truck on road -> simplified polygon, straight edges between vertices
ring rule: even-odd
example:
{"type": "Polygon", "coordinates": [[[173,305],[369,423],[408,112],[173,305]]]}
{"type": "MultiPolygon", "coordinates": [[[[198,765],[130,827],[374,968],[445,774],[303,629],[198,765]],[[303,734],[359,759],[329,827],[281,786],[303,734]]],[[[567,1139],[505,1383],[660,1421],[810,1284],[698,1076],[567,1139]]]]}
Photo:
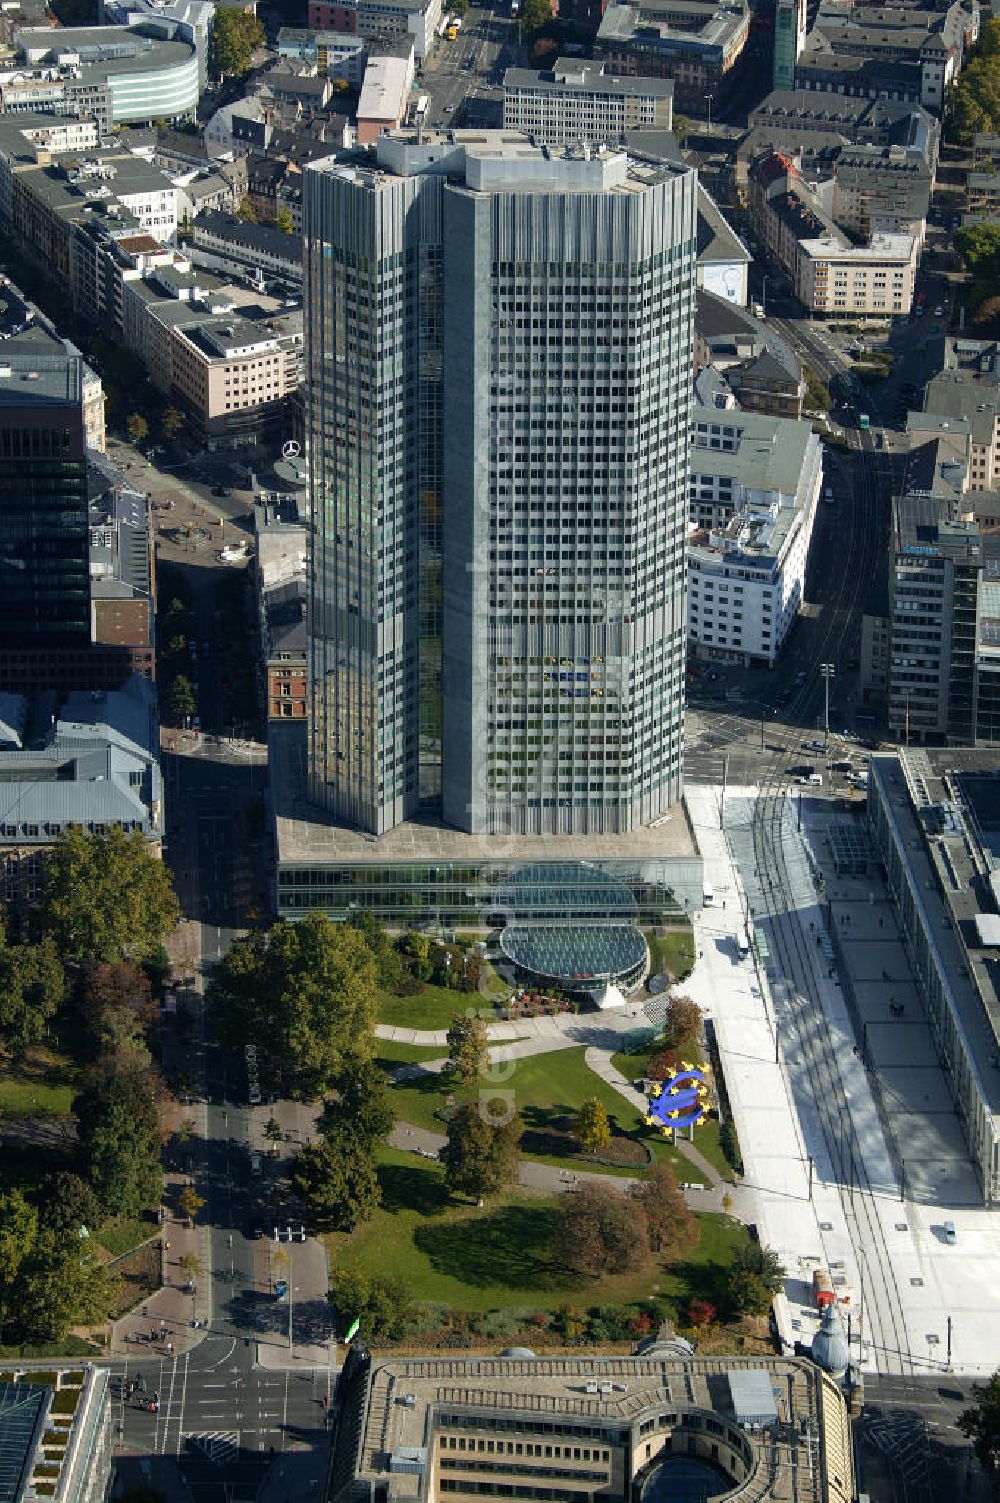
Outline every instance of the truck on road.
{"type": "Polygon", "coordinates": [[[816,1307],[821,1310],[831,1304],[835,1303],[836,1296],[830,1275],[825,1269],[818,1268],[813,1271],[812,1279],[813,1299],[816,1307]]]}

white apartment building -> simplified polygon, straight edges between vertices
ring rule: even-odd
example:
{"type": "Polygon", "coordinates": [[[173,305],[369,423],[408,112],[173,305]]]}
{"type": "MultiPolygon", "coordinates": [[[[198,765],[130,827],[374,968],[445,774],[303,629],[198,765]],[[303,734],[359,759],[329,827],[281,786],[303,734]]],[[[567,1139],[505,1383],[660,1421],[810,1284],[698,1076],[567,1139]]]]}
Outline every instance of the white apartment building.
{"type": "Polygon", "coordinates": [[[693,410],[689,484],[688,613],[689,655],[701,659],[774,664],[803,601],[805,574],[816,508],[822,485],[822,445],[808,423],[761,414],[697,407],[693,410]]]}
{"type": "Polygon", "coordinates": [[[800,240],[795,293],[813,314],[905,315],[909,312],[914,294],[919,240],[915,235],[877,232],[872,234],[869,245],[859,247],[840,244],[830,236],[800,240]]]}

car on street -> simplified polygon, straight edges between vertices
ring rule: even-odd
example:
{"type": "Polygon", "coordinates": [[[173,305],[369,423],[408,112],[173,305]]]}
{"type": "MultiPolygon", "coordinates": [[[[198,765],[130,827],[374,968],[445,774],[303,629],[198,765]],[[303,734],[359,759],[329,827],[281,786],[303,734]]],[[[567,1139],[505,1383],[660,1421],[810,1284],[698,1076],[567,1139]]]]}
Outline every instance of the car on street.
{"type": "Polygon", "coordinates": [[[802,750],[825,752],[826,746],[826,742],[819,740],[810,740],[802,744],[802,750]]]}
{"type": "Polygon", "coordinates": [[[935,317],[942,317],[944,314],[944,307],[940,305],[934,308],[934,313],[935,317]]]}
{"type": "Polygon", "coordinates": [[[220,483],[214,486],[212,490],[212,495],[220,497],[228,497],[232,494],[230,488],[220,483]]]}

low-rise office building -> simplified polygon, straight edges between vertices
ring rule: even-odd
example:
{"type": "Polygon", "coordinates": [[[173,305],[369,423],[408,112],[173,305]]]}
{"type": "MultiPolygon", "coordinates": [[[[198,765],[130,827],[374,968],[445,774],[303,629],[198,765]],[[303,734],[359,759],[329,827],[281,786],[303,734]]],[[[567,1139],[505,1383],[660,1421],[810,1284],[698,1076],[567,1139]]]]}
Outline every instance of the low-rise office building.
{"type": "Polygon", "coordinates": [[[923,243],[933,184],[932,172],[918,151],[909,152],[901,146],[863,146],[847,147],[838,152],[833,165],[832,196],[832,216],[839,226],[858,238],[868,238],[874,233],[910,234],[923,243]]]}
{"type": "Polygon", "coordinates": [[[1000,946],[1000,895],[995,854],[1000,828],[1000,784],[994,756],[951,749],[935,751],[905,749],[871,758],[867,802],[868,833],[880,860],[914,979],[924,1002],[932,1040],[952,1095],[958,1123],[977,1173],[985,1205],[995,1205],[1000,1197],[1000,1051],[997,951],[1000,946]]]}
{"type": "Polygon", "coordinates": [[[976,132],[973,137],[973,159],[975,171],[994,171],[1000,168],[1000,135],[983,132],[976,132]]]}
{"type": "Polygon", "coordinates": [[[750,253],[704,187],[699,182],[697,204],[697,259],[696,272],[697,286],[742,307],[746,306],[749,294],[749,277],[750,253]]]}
{"type": "Polygon", "coordinates": [[[942,496],[910,493],[894,500],[890,584],[890,646],[888,712],[890,728],[904,743],[949,740],[961,745],[975,744],[977,659],[980,588],[987,553],[995,566],[1000,560],[1000,537],[984,539],[976,522],[954,519],[952,502],[942,496]]]}
{"type": "Polygon", "coordinates": [[[801,67],[817,56],[828,66],[832,60],[844,60],[849,66],[889,64],[911,69],[919,79],[918,101],[926,108],[939,113],[943,106],[946,89],[957,79],[966,52],[978,35],[978,9],[965,6],[961,0],[956,0],[940,9],[920,10],[913,7],[887,7],[869,6],[821,10],[796,68],[796,83],[798,87],[801,67]]]}
{"type": "Polygon", "coordinates": [[[88,490],[90,498],[90,559],[91,641],[117,648],[128,655],[132,671],[155,679],[155,585],[148,496],[130,487],[122,473],[102,455],[88,453],[88,490]]]}
{"type": "Polygon", "coordinates": [[[370,39],[387,39],[394,36],[410,36],[417,61],[423,61],[433,49],[442,15],[441,0],[309,0],[306,25],[311,29],[356,35],[370,39]]]}
{"type": "Polygon", "coordinates": [[[40,892],[46,854],[60,834],[74,825],[91,832],[103,832],[114,826],[143,833],[153,854],[160,855],[163,832],[162,789],[159,762],[159,728],[156,691],[150,680],[134,674],[119,691],[76,691],[66,695],[53,720],[50,703],[25,702],[16,720],[26,728],[13,747],[0,752],[0,891],[6,903],[35,902],[40,892]]]}
{"type": "Polygon", "coordinates": [[[171,331],[171,393],[183,410],[190,414],[208,447],[251,447],[268,435],[277,436],[282,428],[287,403],[298,387],[300,345],[278,337],[245,317],[227,315],[219,317],[201,317],[171,331]]]}
{"type": "Polygon", "coordinates": [[[359,85],[363,75],[367,52],[367,39],[356,34],[325,30],[313,30],[305,28],[281,27],[277,37],[277,52],[280,57],[295,58],[315,65],[320,76],[359,85]]]}
{"type": "Polygon", "coordinates": [[[803,141],[813,134],[836,137],[844,144],[859,146],[901,147],[908,153],[919,153],[933,173],[936,167],[940,140],[940,122],[919,104],[888,98],[855,97],[834,92],[817,92],[800,88],[774,90],[748,112],[748,125],[751,132],[766,128],[778,133],[789,132],[803,141]]]}
{"type": "Polygon", "coordinates": [[[694,355],[695,369],[710,367],[721,376],[742,410],[792,419],[801,419],[806,389],[801,363],[792,346],[774,331],[773,327],[732,302],[702,288],[698,289],[695,316],[694,355]]]}
{"type": "Polygon", "coordinates": [[[234,276],[277,276],[301,285],[303,275],[301,234],[286,234],[271,226],[252,224],[229,215],[207,210],[194,221],[188,249],[194,263],[234,276]]]}
{"type": "Polygon", "coordinates": [[[1000,173],[988,171],[973,171],[967,175],[966,206],[969,213],[995,216],[1000,204],[1000,173]]]}
{"type": "Polygon", "coordinates": [[[643,129],[671,130],[672,124],[674,84],[672,80],[614,76],[601,65],[570,58],[559,58],[548,71],[509,68],[504,76],[504,128],[520,132],[539,142],[551,144],[571,144],[582,141],[610,143],[619,142],[627,131],[643,129]]]}
{"type": "Polygon", "coordinates": [[[953,365],[938,373],[925,387],[923,414],[908,414],[907,427],[909,432],[920,431],[929,420],[932,426],[941,423],[956,431],[967,431],[970,436],[969,487],[978,490],[1000,490],[1000,387],[977,378],[976,372],[953,365]]]}
{"type": "Polygon", "coordinates": [[[413,78],[413,53],[410,49],[406,57],[369,54],[357,108],[357,142],[359,146],[369,145],[385,131],[398,129],[405,116],[409,100],[409,91],[413,78]]]}
{"type": "Polygon", "coordinates": [[[164,36],[163,29],[140,25],[23,30],[16,36],[23,66],[0,76],[0,94],[6,114],[26,109],[94,117],[105,132],[119,125],[163,119],[195,118],[200,87],[199,61],[195,44],[178,36],[164,36]]]}
{"type": "Polygon", "coordinates": [[[25,138],[16,117],[0,120],[0,222],[13,232],[82,311],[99,300],[94,263],[85,253],[92,229],[120,235],[145,234],[165,242],[173,238],[177,227],[178,192],[173,183],[141,156],[114,147],[95,149],[82,156],[72,153],[56,153],[25,138]]]}
{"type": "Polygon", "coordinates": [[[702,116],[711,110],[708,95],[719,108],[737,76],[746,49],[750,26],[750,8],[741,0],[638,0],[634,3],[612,3],[605,9],[594,46],[594,55],[604,63],[609,73],[668,79],[674,81],[674,106],[686,113],[702,116]]]}
{"type": "Polygon", "coordinates": [[[364,1346],[352,1345],[339,1384],[340,1422],[331,1460],[328,1503],[385,1493],[396,1503],[439,1503],[448,1496],[465,1500],[486,1495],[560,1500],[567,1503],[638,1496],[652,1477],[670,1494],[672,1474],[688,1457],[710,1462],[730,1503],[797,1498],[800,1503],[849,1503],[854,1489],[851,1437],[844,1400],[834,1380],[804,1358],[698,1358],[683,1343],[658,1342],[638,1356],[539,1357],[520,1347],[499,1355],[396,1358],[376,1364],[364,1346]],[[779,1439],[789,1465],[772,1466],[779,1439]]]}
{"type": "Polygon", "coordinates": [[[71,1371],[58,1365],[48,1373],[10,1361],[0,1383],[0,1416],[5,1496],[9,1503],[32,1503],[41,1499],[53,1499],[55,1503],[102,1503],[110,1491],[113,1456],[108,1371],[88,1364],[71,1371]]]}
{"type": "Polygon", "coordinates": [[[763,661],[773,666],[803,602],[806,564],[822,481],[822,447],[810,424],[755,414],[696,407],[692,411],[689,511],[691,526],[688,549],[688,643],[692,657],[744,663],[763,661]]]}

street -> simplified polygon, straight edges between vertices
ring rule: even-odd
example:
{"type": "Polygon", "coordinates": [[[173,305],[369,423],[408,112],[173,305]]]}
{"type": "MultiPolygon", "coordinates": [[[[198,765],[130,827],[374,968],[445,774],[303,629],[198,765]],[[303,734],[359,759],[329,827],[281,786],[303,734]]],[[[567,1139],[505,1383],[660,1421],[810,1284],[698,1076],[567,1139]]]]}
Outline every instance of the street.
{"type": "Polygon", "coordinates": [[[502,124],[502,78],[506,68],[525,64],[516,23],[510,17],[508,5],[499,0],[493,5],[471,5],[462,19],[462,26],[454,42],[443,39],[425,63],[420,89],[431,97],[428,124],[439,127],[491,126],[498,127],[502,124]]]}
{"type": "Polygon", "coordinates": [[[212,1335],[190,1354],[172,1360],[111,1362],[113,1403],[112,1416],[117,1443],[130,1455],[167,1458],[180,1468],[185,1483],[202,1503],[231,1498],[233,1487],[243,1494],[255,1495],[268,1470],[277,1471],[289,1451],[302,1452],[299,1462],[312,1480],[306,1486],[319,1487],[326,1467],[329,1408],[322,1402],[330,1393],[331,1374],[325,1369],[270,1371],[253,1366],[253,1351],[240,1339],[212,1335]],[[128,1397],[127,1382],[141,1378],[145,1390],[128,1397]],[[151,1414],[145,1405],[158,1394],[159,1411],[151,1414]]]}

